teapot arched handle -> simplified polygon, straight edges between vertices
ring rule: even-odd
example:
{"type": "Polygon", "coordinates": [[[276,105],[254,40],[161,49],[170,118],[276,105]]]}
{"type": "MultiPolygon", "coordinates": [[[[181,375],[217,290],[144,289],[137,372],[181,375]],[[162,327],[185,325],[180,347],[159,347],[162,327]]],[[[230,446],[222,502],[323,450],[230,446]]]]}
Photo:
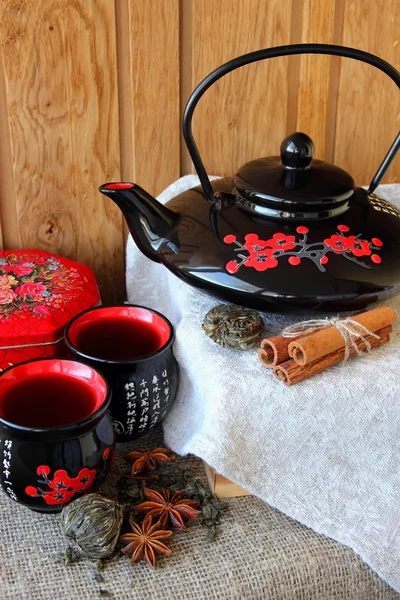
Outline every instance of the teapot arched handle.
{"type": "MultiPolygon", "coordinates": [[[[236,69],[248,64],[262,60],[289,55],[304,54],[321,54],[341,56],[358,60],[369,64],[379,69],[388,75],[400,89],[400,74],[395,68],[385,61],[372,54],[353,48],[324,44],[296,44],[263,49],[242,55],[222,65],[209,74],[195,89],[191,95],[186,105],[183,117],[182,126],[183,135],[188,149],[205,194],[209,200],[216,201],[213,193],[211,184],[193,136],[192,129],[192,118],[194,110],[199,100],[209,87],[225,75],[236,69]]],[[[400,147],[400,132],[399,132],[373,178],[367,193],[373,192],[380,182],[400,147]]]]}

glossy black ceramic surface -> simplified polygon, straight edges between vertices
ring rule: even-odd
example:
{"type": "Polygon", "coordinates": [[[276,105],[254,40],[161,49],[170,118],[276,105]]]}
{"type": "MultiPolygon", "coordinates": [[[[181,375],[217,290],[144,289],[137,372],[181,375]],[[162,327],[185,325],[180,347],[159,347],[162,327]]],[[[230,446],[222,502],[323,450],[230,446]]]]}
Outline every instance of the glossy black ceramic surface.
{"type": "Polygon", "coordinates": [[[339,214],[331,217],[330,210],[298,213],[296,219],[285,217],[274,218],[257,212],[258,207],[243,206],[243,200],[235,198],[233,178],[212,181],[214,193],[219,194],[220,202],[218,207],[210,203],[200,186],[181,194],[166,204],[166,208],[174,215],[175,221],[167,237],[157,237],[153,231],[150,213],[140,213],[137,201],[123,205],[124,214],[135,240],[137,230],[132,225],[139,213],[148,226],[141,230],[141,246],[145,244],[147,256],[162,263],[182,280],[226,301],[267,311],[280,311],[303,309],[340,311],[365,307],[386,292],[396,292],[400,283],[400,211],[388,202],[359,188],[355,188],[353,196],[339,207],[339,214]]]}
{"type": "MultiPolygon", "coordinates": [[[[281,145],[281,155],[262,158],[250,161],[240,168],[234,178],[235,187],[239,196],[244,199],[262,206],[274,208],[278,206],[283,213],[287,213],[292,206],[295,211],[304,210],[315,210],[317,206],[324,210],[328,207],[338,206],[351,197],[355,185],[352,177],[344,170],[321,160],[313,159],[314,146],[311,138],[300,132],[296,132],[285,139],[281,145]]],[[[275,215],[280,218],[281,213],[275,215]]]]}
{"type": "Polygon", "coordinates": [[[265,157],[253,160],[240,167],[234,177],[210,181],[193,137],[191,123],[194,110],[200,98],[209,87],[227,73],[252,62],[281,56],[306,53],[335,55],[362,61],[385,72],[400,88],[400,74],[395,68],[376,56],[351,48],[319,44],[299,44],[256,51],[229,61],[208,75],[197,87],[189,99],[184,114],[182,127],[184,138],[200,180],[201,185],[177,196],[163,206],[137,185],[130,183],[110,183],[99,187],[100,191],[116,202],[123,212],[133,237],[140,250],[151,259],[160,262],[185,282],[229,302],[266,311],[320,310],[325,311],[343,311],[363,308],[387,294],[396,293],[400,288],[400,211],[373,193],[400,147],[400,133],[395,139],[373,178],[367,191],[355,186],[353,178],[343,169],[314,158],[314,144],[306,134],[297,131],[282,142],[279,156],[265,157]]]}
{"type": "MultiPolygon", "coordinates": [[[[64,505],[87,492],[93,492],[101,485],[111,467],[115,449],[115,438],[110,415],[107,411],[109,400],[109,395],[100,409],[80,422],[62,427],[40,429],[15,425],[0,417],[0,448],[2,468],[0,475],[1,486],[10,499],[36,511],[47,513],[61,512],[64,505]]],[[[14,368],[40,361],[27,361],[3,371],[0,377],[5,376],[14,368]]],[[[43,362],[57,359],[38,359],[43,362]]]]}
{"type": "Polygon", "coordinates": [[[160,317],[166,324],[169,330],[168,338],[160,349],[148,356],[130,360],[112,360],[100,359],[86,354],[79,349],[72,339],[71,328],[83,315],[121,307],[105,307],[101,306],[84,311],[71,320],[66,329],[65,340],[68,347],[74,358],[94,368],[104,376],[111,390],[112,397],[110,407],[114,430],[117,442],[126,442],[138,438],[163,420],[175,399],[178,386],[178,368],[172,347],[174,339],[174,334],[172,326],[168,319],[156,311],[127,303],[124,308],[142,308],[160,317]]]}

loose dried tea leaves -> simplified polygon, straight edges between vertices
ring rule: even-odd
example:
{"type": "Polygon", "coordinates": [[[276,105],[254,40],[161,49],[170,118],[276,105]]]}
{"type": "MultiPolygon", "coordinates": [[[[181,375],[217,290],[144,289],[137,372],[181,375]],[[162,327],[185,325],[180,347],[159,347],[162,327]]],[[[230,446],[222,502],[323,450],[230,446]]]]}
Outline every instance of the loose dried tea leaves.
{"type": "Polygon", "coordinates": [[[65,553],[62,557],[63,562],[67,565],[69,565],[75,563],[79,561],[81,557],[81,555],[75,551],[72,547],[68,546],[66,549],[65,553]]]}
{"type": "Polygon", "coordinates": [[[187,467],[185,463],[185,457],[180,457],[180,460],[184,465],[179,464],[179,458],[173,463],[168,464],[164,463],[157,471],[158,479],[151,482],[151,487],[156,490],[167,489],[172,493],[186,489],[187,483],[191,481],[193,477],[192,472],[187,467]]]}
{"type": "Polygon", "coordinates": [[[117,483],[117,496],[119,504],[123,506],[125,510],[129,508],[133,503],[137,503],[144,500],[143,488],[144,486],[144,481],[133,479],[128,479],[124,477],[120,477],[117,483]]]}
{"type": "Polygon", "coordinates": [[[195,480],[188,483],[186,487],[187,495],[191,498],[199,502],[201,509],[200,523],[207,528],[209,542],[217,539],[219,531],[219,524],[222,513],[228,509],[227,504],[216,497],[209,491],[211,490],[199,480],[195,480]]]}
{"type": "Polygon", "coordinates": [[[107,598],[110,600],[112,600],[114,597],[114,595],[109,591],[105,589],[100,589],[100,597],[103,598],[107,598]]]}

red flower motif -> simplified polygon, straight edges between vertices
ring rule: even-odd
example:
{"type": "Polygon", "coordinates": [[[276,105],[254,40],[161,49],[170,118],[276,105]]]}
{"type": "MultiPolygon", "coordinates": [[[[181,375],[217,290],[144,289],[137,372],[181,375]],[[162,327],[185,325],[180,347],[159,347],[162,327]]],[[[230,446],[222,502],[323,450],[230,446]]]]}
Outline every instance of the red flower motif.
{"type": "MultiPolygon", "coordinates": [[[[47,485],[51,490],[44,491],[33,486],[26,486],[25,493],[32,497],[40,497],[44,499],[47,504],[63,504],[68,502],[74,495],[91,487],[94,481],[96,474],[96,470],[85,467],[81,469],[75,478],[71,478],[63,468],[55,471],[52,481],[49,477],[50,473],[50,467],[46,465],[39,465],[36,470],[37,474],[42,478],[38,480],[39,483],[47,485]]],[[[103,458],[108,459],[110,452],[110,447],[104,451],[103,458]]]]}
{"type": "Polygon", "coordinates": [[[43,283],[37,282],[25,282],[16,288],[16,293],[24,299],[28,296],[39,296],[47,291],[46,287],[43,283]]]}
{"type": "Polygon", "coordinates": [[[64,488],[69,489],[75,492],[88,489],[92,486],[96,473],[95,469],[90,470],[86,467],[82,468],[75,478],[71,478],[64,469],[55,471],[53,480],[48,484],[51,489],[55,490],[59,490],[64,488]]]}
{"type": "Polygon", "coordinates": [[[26,494],[32,497],[38,497],[43,498],[48,505],[60,504],[64,504],[68,502],[74,496],[74,492],[66,489],[62,489],[49,492],[50,491],[41,492],[36,488],[32,486],[28,486],[24,489],[26,494]]]}
{"type": "Polygon", "coordinates": [[[45,265],[49,262],[47,257],[41,257],[35,253],[31,253],[27,252],[23,254],[21,258],[21,262],[28,263],[33,263],[37,266],[41,265],[45,265]]]}
{"type": "Polygon", "coordinates": [[[16,294],[10,289],[5,288],[1,288],[0,291],[0,305],[4,305],[12,303],[16,297],[16,294]]]}
{"type": "Polygon", "coordinates": [[[296,232],[302,234],[308,233],[309,231],[310,230],[306,227],[304,226],[300,226],[296,228],[296,232]]]}
{"type": "Polygon", "coordinates": [[[354,243],[350,249],[353,255],[357,256],[358,257],[363,256],[367,256],[371,255],[371,250],[369,247],[369,242],[367,241],[360,240],[356,239],[354,243]]]}
{"type": "Polygon", "coordinates": [[[45,306],[39,305],[41,306],[36,306],[33,310],[34,313],[40,316],[47,316],[51,314],[51,312],[49,308],[45,306]]]}
{"type": "Polygon", "coordinates": [[[247,234],[245,237],[245,241],[244,245],[247,250],[251,253],[260,251],[267,247],[267,242],[264,240],[260,240],[257,234],[254,234],[250,233],[252,234],[247,234]]]}
{"type": "Polygon", "coordinates": [[[13,277],[14,276],[4,275],[0,275],[0,288],[4,288],[9,289],[14,282],[15,285],[16,281],[13,277]]]}
{"type": "Polygon", "coordinates": [[[227,271],[232,274],[237,272],[239,267],[238,268],[238,263],[235,261],[229,261],[225,266],[227,271]]]}
{"type": "Polygon", "coordinates": [[[41,465],[37,467],[36,472],[39,476],[48,476],[50,472],[50,467],[46,465],[41,465]]]}
{"type": "Polygon", "coordinates": [[[245,236],[245,240],[246,242],[254,244],[260,241],[258,235],[253,233],[250,233],[245,236]]]}
{"type": "Polygon", "coordinates": [[[8,273],[13,272],[17,277],[21,277],[26,275],[30,275],[33,271],[32,267],[18,264],[14,264],[16,265],[2,265],[0,269],[8,273]]]}
{"type": "Polygon", "coordinates": [[[68,502],[72,499],[74,495],[74,491],[62,490],[51,492],[45,492],[43,496],[42,496],[48,505],[60,504],[64,504],[68,502]]]}
{"type": "Polygon", "coordinates": [[[235,242],[236,240],[236,236],[232,234],[228,234],[230,235],[226,235],[223,239],[224,243],[229,244],[231,244],[235,242]]]}
{"type": "Polygon", "coordinates": [[[353,245],[356,239],[355,236],[344,237],[337,234],[333,234],[330,238],[324,239],[324,243],[335,251],[340,252],[349,250],[353,245]]]}
{"type": "Polygon", "coordinates": [[[293,249],[296,245],[296,241],[294,235],[286,235],[280,232],[274,234],[273,237],[265,242],[265,246],[266,246],[275,250],[284,250],[284,251],[293,249]]]}
{"type": "Polygon", "coordinates": [[[64,290],[69,290],[71,287],[71,282],[62,279],[56,278],[54,278],[54,282],[56,283],[57,287],[57,291],[54,292],[64,294],[64,290]]]}
{"type": "Polygon", "coordinates": [[[261,272],[271,268],[275,268],[278,264],[278,260],[273,257],[273,251],[268,249],[257,252],[251,253],[249,258],[244,264],[244,266],[253,268],[258,271],[261,272]]]}
{"type": "Polygon", "coordinates": [[[75,299],[83,289],[85,281],[84,276],[80,282],[81,275],[76,268],[69,268],[59,261],[52,258],[41,258],[35,254],[29,252],[19,256],[11,254],[7,258],[7,262],[3,259],[0,269],[0,307],[3,318],[14,320],[26,317],[30,314],[37,317],[47,318],[75,299]]]}
{"type": "MultiPolygon", "coordinates": [[[[290,252],[291,256],[288,257],[288,263],[293,266],[299,265],[303,258],[310,258],[315,264],[326,265],[330,259],[325,255],[329,252],[343,256],[349,260],[352,260],[361,266],[367,268],[365,264],[351,258],[351,253],[354,257],[369,256],[374,263],[379,264],[382,259],[376,254],[372,254],[372,248],[379,249],[384,243],[378,238],[372,238],[371,242],[367,240],[361,240],[354,235],[344,235],[351,230],[347,225],[340,224],[337,228],[338,232],[323,240],[325,247],[324,252],[314,250],[316,243],[308,245],[306,235],[310,229],[304,226],[298,226],[295,231],[304,237],[297,239],[296,235],[288,235],[282,232],[277,232],[270,238],[266,240],[260,239],[256,233],[249,233],[245,235],[243,244],[237,241],[236,237],[230,233],[223,239],[227,243],[235,243],[242,251],[247,250],[249,256],[238,254],[240,260],[231,260],[224,266],[229,273],[236,273],[242,265],[261,272],[278,266],[278,259],[281,255],[298,247],[302,249],[300,258],[299,252],[290,252]]],[[[321,266],[320,271],[326,271],[321,266]]],[[[321,240],[318,244],[323,245],[321,240]]]]}

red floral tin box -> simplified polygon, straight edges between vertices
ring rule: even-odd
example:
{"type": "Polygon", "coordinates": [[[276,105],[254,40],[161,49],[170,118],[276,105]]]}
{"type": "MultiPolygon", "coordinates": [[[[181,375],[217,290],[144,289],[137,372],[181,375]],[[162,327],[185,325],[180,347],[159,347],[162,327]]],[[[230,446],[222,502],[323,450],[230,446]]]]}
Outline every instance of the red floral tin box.
{"type": "Polygon", "coordinates": [[[0,251],[0,369],[28,359],[65,355],[66,351],[63,340],[63,334],[66,323],[76,314],[100,302],[99,290],[92,270],[85,265],[39,250],[0,251]]]}

